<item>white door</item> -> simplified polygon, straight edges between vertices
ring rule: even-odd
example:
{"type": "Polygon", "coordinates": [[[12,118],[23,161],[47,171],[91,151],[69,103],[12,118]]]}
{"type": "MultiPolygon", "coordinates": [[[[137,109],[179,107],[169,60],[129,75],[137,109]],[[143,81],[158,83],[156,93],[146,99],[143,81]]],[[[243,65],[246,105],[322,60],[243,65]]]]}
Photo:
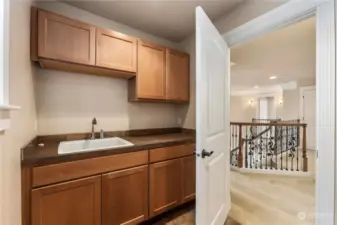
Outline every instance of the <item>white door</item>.
{"type": "Polygon", "coordinates": [[[229,49],[224,40],[200,6],[196,8],[196,115],[197,161],[196,214],[196,225],[223,225],[227,217],[230,207],[230,185],[229,172],[230,168],[229,159],[229,116],[230,76],[229,72],[230,66],[229,49]]]}
{"type": "Polygon", "coordinates": [[[313,89],[304,89],[303,92],[303,109],[302,113],[303,117],[303,122],[307,124],[307,149],[314,150],[316,150],[316,92],[315,88],[311,88],[313,89]]]}

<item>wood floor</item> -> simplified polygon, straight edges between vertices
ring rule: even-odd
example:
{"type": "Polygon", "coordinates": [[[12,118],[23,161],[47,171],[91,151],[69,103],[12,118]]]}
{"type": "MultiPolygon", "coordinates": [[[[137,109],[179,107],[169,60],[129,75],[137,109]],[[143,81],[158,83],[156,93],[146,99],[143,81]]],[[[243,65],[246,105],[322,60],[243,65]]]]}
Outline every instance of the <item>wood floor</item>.
{"type": "MultiPolygon", "coordinates": [[[[169,212],[164,215],[158,220],[154,221],[150,221],[144,224],[155,225],[195,225],[195,206],[194,204],[184,207],[180,208],[180,209],[169,212]]],[[[224,225],[240,225],[239,223],[234,220],[230,218],[229,217],[224,225]]]]}
{"type": "Polygon", "coordinates": [[[314,195],[315,191],[315,183],[313,178],[301,178],[289,177],[270,175],[244,174],[237,172],[231,171],[231,197],[232,205],[230,214],[231,218],[235,219],[243,225],[314,225],[315,199],[314,195]]]}
{"type": "MultiPolygon", "coordinates": [[[[232,203],[229,218],[225,225],[315,225],[314,213],[315,211],[315,182],[313,177],[307,178],[301,178],[270,175],[248,174],[243,174],[239,172],[231,171],[231,199],[232,203]]],[[[159,220],[149,223],[156,225],[195,225],[195,214],[194,205],[188,206],[169,213],[159,220]]]]}

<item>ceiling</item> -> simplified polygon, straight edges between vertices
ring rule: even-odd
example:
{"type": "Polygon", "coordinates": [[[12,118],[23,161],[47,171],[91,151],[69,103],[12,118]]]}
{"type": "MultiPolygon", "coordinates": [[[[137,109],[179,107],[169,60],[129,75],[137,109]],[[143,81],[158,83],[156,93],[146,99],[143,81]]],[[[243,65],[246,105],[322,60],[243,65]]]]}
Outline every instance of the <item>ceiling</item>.
{"type": "Polygon", "coordinates": [[[76,7],[88,11],[92,13],[124,24],[132,27],[172,41],[181,41],[193,32],[195,25],[194,14],[196,6],[201,6],[212,20],[218,19],[219,18],[242,2],[244,0],[159,0],[70,0],[60,0],[76,7]]]}
{"type": "Polygon", "coordinates": [[[231,76],[232,90],[237,91],[254,89],[266,89],[290,82],[299,82],[310,79],[315,80],[315,46],[316,41],[315,32],[315,18],[311,18],[300,22],[278,30],[237,46],[231,47],[231,61],[235,63],[231,68],[231,76]],[[271,80],[268,78],[275,75],[277,79],[271,80]],[[253,87],[258,85],[258,88],[253,87]]]}

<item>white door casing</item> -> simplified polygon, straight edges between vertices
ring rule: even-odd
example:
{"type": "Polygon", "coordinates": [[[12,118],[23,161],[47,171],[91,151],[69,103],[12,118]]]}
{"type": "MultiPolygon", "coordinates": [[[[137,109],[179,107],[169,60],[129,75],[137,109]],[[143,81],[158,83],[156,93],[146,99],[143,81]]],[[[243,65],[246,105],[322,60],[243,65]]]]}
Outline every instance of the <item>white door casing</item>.
{"type": "Polygon", "coordinates": [[[316,183],[316,212],[308,215],[315,215],[316,225],[330,225],[337,224],[337,201],[335,201],[337,194],[336,182],[337,176],[335,165],[337,161],[336,146],[336,121],[337,115],[336,78],[336,24],[335,15],[337,11],[337,5],[335,0],[292,0],[224,34],[224,38],[230,47],[251,39],[312,16],[316,14],[316,103],[317,111],[316,120],[316,147],[319,152],[324,150],[324,154],[319,154],[317,160],[316,183]]]}
{"type": "Polygon", "coordinates": [[[197,161],[196,212],[196,225],[223,225],[227,217],[230,208],[229,149],[229,117],[230,75],[230,63],[229,48],[224,40],[200,6],[196,10],[196,113],[197,161]],[[209,152],[214,151],[211,156],[203,158],[202,153],[203,149],[209,152]]]}

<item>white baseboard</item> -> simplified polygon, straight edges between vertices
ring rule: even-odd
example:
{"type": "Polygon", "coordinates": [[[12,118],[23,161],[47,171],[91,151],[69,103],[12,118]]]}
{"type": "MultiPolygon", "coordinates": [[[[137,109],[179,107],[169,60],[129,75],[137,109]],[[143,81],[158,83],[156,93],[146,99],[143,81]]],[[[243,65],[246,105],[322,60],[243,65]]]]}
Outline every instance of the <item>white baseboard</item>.
{"type": "Polygon", "coordinates": [[[292,171],[281,170],[263,169],[244,168],[240,168],[233,166],[231,166],[231,170],[236,171],[243,173],[259,174],[274,175],[284,176],[295,177],[312,177],[313,175],[314,174],[310,172],[292,171]]]}

